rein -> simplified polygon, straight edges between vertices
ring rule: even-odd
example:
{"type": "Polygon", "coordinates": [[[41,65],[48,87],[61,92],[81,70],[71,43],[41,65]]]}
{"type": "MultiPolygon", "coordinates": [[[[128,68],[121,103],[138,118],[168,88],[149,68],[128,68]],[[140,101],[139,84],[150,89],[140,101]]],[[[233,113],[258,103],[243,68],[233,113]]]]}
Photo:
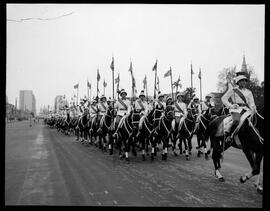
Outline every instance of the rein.
{"type": "Polygon", "coordinates": [[[248,118],[247,118],[249,122],[249,125],[253,130],[258,137],[261,144],[264,144],[264,137],[263,139],[259,133],[258,128],[257,130],[251,120],[251,118],[252,118],[254,114],[250,117],[248,118]]]}

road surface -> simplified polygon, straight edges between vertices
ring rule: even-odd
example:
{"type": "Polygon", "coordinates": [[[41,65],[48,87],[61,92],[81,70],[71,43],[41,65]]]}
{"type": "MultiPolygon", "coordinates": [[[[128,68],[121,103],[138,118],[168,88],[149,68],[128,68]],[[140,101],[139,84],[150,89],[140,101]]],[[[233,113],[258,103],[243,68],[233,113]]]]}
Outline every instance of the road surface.
{"type": "MultiPolygon", "coordinates": [[[[130,155],[130,163],[120,160],[117,153],[111,155],[102,152],[94,146],[88,146],[76,141],[74,136],[66,136],[56,130],[41,124],[34,124],[31,128],[28,121],[6,124],[5,165],[5,205],[51,205],[124,206],[167,206],[194,207],[262,207],[262,195],[258,194],[253,186],[254,179],[252,178],[244,184],[239,183],[240,176],[249,171],[249,165],[242,151],[232,148],[226,151],[221,171],[226,180],[222,183],[215,179],[212,160],[207,161],[202,157],[197,159],[195,149],[193,149],[191,158],[188,162],[183,155],[174,157],[170,148],[167,162],[163,161],[159,152],[156,160],[152,163],[149,156],[143,163],[139,152],[137,157],[130,155]]],[[[196,146],[194,138],[192,146],[196,146]]]]}

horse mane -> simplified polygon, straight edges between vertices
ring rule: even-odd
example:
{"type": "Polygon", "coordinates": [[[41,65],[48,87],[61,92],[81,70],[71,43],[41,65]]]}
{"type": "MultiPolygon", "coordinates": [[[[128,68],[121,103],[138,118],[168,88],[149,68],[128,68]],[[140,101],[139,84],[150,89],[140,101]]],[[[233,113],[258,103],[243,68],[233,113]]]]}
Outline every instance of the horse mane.
{"type": "Polygon", "coordinates": [[[209,137],[210,136],[211,136],[215,135],[218,128],[218,127],[221,123],[227,116],[228,115],[222,115],[224,116],[220,116],[216,118],[211,121],[206,129],[205,134],[205,138],[208,139],[209,137]]]}

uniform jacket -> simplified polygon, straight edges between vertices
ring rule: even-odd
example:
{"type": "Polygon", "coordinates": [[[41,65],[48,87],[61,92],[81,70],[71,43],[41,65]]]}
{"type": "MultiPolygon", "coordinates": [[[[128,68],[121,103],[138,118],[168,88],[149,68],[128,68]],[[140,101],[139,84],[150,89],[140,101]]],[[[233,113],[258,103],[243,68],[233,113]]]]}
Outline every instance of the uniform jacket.
{"type": "Polygon", "coordinates": [[[179,117],[183,115],[186,116],[187,116],[187,107],[185,103],[183,102],[176,101],[175,104],[177,104],[180,108],[181,109],[180,111],[176,105],[174,106],[175,110],[175,116],[179,117]]]}
{"type": "MultiPolygon", "coordinates": [[[[238,112],[243,109],[240,108],[243,107],[245,106],[241,106],[244,102],[240,96],[234,91],[233,92],[233,88],[230,88],[222,97],[221,99],[223,104],[227,107],[230,108],[230,112],[231,111],[235,110],[235,112],[238,112]],[[240,107],[239,109],[234,109],[232,108],[233,104],[238,104],[240,104],[240,107]],[[229,102],[230,97],[233,103],[232,105],[232,103],[229,102]]],[[[252,92],[248,89],[245,88],[241,89],[240,90],[238,86],[234,88],[238,89],[242,94],[243,94],[246,100],[246,102],[251,110],[256,110],[256,105],[255,105],[253,96],[252,92]]]]}
{"type": "Polygon", "coordinates": [[[127,109],[125,109],[125,108],[119,101],[118,99],[115,104],[115,108],[117,111],[117,115],[121,116],[125,116],[123,115],[130,113],[131,109],[130,101],[126,99],[125,100],[121,99],[125,104],[127,107],[127,109]]]}
{"type": "Polygon", "coordinates": [[[141,114],[146,115],[148,113],[149,107],[147,102],[146,101],[142,101],[139,99],[137,100],[136,101],[134,106],[135,108],[135,110],[141,110],[141,114]],[[140,103],[142,104],[143,108],[141,107],[140,103]]]}

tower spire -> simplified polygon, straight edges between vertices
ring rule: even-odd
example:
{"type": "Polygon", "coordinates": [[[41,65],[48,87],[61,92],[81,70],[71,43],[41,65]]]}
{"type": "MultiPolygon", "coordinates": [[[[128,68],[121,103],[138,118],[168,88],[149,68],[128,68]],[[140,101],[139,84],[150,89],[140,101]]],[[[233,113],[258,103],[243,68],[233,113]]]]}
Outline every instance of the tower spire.
{"type": "Polygon", "coordinates": [[[247,67],[245,57],[245,53],[243,56],[243,60],[242,65],[241,72],[243,72],[247,73],[247,67]]]}

